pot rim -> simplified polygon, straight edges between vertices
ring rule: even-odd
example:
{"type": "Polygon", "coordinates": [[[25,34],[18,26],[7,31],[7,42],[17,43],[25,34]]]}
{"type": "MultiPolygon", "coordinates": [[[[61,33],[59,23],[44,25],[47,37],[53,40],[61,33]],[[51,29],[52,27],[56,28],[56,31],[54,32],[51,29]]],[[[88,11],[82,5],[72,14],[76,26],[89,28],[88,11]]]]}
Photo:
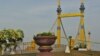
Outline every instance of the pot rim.
{"type": "Polygon", "coordinates": [[[41,38],[49,39],[47,38],[52,39],[56,39],[58,37],[54,36],[35,36],[33,37],[37,39],[38,38],[43,39],[41,38]]]}

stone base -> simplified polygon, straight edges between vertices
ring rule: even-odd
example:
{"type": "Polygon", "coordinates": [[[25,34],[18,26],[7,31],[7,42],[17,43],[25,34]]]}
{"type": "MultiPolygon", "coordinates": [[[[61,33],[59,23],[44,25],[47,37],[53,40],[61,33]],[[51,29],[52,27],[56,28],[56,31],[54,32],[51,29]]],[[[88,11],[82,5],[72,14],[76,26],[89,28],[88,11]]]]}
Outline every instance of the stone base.
{"type": "Polygon", "coordinates": [[[66,46],[65,53],[70,53],[70,51],[69,46],[66,46]]]}
{"type": "Polygon", "coordinates": [[[41,52],[36,55],[38,56],[52,56],[54,55],[50,52],[41,52]]]}
{"type": "Polygon", "coordinates": [[[50,52],[52,49],[52,47],[50,46],[40,46],[39,49],[40,52],[50,52]]]}

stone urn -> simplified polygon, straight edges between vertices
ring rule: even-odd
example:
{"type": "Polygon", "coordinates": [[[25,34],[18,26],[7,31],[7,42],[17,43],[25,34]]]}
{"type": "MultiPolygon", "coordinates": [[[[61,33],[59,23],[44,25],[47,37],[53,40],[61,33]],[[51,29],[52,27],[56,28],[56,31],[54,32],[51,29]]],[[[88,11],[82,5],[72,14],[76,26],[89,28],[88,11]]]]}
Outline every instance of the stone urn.
{"type": "Polygon", "coordinates": [[[55,43],[57,37],[56,36],[49,33],[49,34],[39,34],[40,35],[34,36],[34,40],[35,40],[35,42],[39,47],[38,49],[40,52],[50,52],[53,49],[51,46],[55,43]],[[50,34],[50,35],[49,35],[50,34]]]}

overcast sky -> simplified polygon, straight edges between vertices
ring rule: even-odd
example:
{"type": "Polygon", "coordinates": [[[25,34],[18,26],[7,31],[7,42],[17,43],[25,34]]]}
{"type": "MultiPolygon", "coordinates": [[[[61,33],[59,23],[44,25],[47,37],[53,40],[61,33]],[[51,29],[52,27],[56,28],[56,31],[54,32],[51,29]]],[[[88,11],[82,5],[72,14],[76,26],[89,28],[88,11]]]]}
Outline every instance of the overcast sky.
{"type": "MultiPolygon", "coordinates": [[[[56,0],[0,0],[0,29],[8,28],[17,29],[22,29],[24,31],[25,35],[24,41],[27,42],[27,41],[31,41],[33,37],[33,35],[34,35],[40,32],[45,32],[46,30],[46,32],[50,30],[50,29],[57,17],[56,12],[57,4],[56,0]]],[[[85,13],[85,25],[86,35],[89,30],[91,33],[91,40],[95,42],[100,42],[99,39],[100,41],[100,21],[99,23],[100,17],[100,0],[85,0],[85,8],[86,6],[85,13]]],[[[68,36],[71,35],[74,37],[76,36],[78,30],[79,20],[80,20],[79,17],[75,17],[77,18],[66,18],[62,19],[65,29],[66,32],[68,36]]],[[[62,12],[67,13],[75,12],[79,12],[80,2],[80,0],[63,0],[61,1],[62,5],[61,3],[62,12]]],[[[96,50],[100,50],[100,44],[93,44],[92,42],[92,48],[96,50]]],[[[56,28],[54,28],[53,31],[56,31],[56,28]]],[[[66,43],[66,40],[64,40],[63,43],[66,43]]]]}

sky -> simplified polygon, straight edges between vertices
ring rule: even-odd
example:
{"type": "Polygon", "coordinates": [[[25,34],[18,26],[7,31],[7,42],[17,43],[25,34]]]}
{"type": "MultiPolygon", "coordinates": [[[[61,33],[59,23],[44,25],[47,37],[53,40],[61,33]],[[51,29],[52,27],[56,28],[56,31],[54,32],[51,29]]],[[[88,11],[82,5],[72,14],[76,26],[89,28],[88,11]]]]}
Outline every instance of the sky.
{"type": "MultiPolygon", "coordinates": [[[[1,30],[5,28],[8,29],[8,28],[15,29],[21,29],[23,30],[25,35],[24,40],[24,42],[27,42],[32,40],[33,36],[37,34],[37,33],[44,32],[48,32],[51,28],[53,24],[57,17],[56,8],[57,10],[57,3],[56,1],[58,0],[0,0],[0,28],[1,30]]],[[[100,29],[99,31],[100,25],[98,24],[100,24],[99,20],[100,16],[99,17],[100,13],[100,10],[99,12],[100,8],[100,0],[85,0],[84,2],[86,10],[85,8],[85,24],[86,36],[89,30],[91,33],[91,41],[95,42],[99,42],[100,43],[100,35],[99,37],[100,33],[100,29]]],[[[71,18],[66,18],[62,19],[63,23],[67,36],[73,35],[71,36],[75,37],[76,36],[78,29],[79,22],[80,18],[78,17],[73,18],[73,17],[71,18]]],[[[68,13],[79,12],[80,2],[80,0],[61,0],[61,3],[62,13],[68,13]]],[[[91,43],[93,51],[94,50],[100,50],[100,44],[99,44],[91,43]]],[[[53,27],[55,28],[51,31],[55,31],[54,32],[56,31],[56,27],[53,27]]],[[[61,42],[66,44],[66,40],[65,40],[61,42]]],[[[63,36],[63,33],[62,34],[63,36]]]]}

